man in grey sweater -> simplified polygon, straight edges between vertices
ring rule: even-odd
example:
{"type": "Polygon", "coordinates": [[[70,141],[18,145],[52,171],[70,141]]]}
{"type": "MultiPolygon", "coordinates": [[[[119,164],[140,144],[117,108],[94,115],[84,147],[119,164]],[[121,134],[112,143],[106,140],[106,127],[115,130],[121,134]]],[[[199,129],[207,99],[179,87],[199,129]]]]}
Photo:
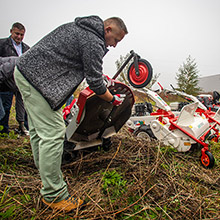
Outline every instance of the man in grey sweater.
{"type": "Polygon", "coordinates": [[[73,93],[81,82],[85,78],[90,88],[101,98],[115,105],[120,105],[125,97],[121,94],[112,95],[107,88],[103,80],[102,66],[103,62],[102,60],[108,49],[106,48],[110,46],[116,47],[117,43],[121,41],[128,32],[124,23],[120,18],[116,17],[109,18],[104,21],[97,16],[89,16],[74,19],[75,21],[60,26],[51,32],[43,38],[27,52],[19,58],[15,72],[15,81],[22,95],[25,106],[28,116],[30,138],[35,164],[39,171],[43,185],[41,192],[43,197],[42,201],[51,208],[60,209],[67,211],[73,210],[84,203],[80,198],[76,199],[69,195],[61,170],[61,162],[65,130],[65,126],[62,115],[62,106],[73,93]]]}

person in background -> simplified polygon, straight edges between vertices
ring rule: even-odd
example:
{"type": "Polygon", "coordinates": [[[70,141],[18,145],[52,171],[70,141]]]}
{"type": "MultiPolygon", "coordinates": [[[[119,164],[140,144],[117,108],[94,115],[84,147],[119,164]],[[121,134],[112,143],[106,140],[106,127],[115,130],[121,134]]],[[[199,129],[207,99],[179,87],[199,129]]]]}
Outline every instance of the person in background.
{"type": "MultiPolygon", "coordinates": [[[[25,33],[25,27],[21,23],[15,22],[10,30],[11,35],[7,38],[0,39],[0,57],[20,56],[27,51],[30,47],[26,44],[23,41],[23,40],[25,33]]],[[[5,112],[4,116],[0,121],[0,126],[3,126],[3,130],[0,131],[2,133],[9,133],[9,119],[11,106],[12,104],[13,94],[17,95],[21,95],[8,91],[7,85],[6,87],[2,86],[0,94],[1,98],[3,107],[5,112]]],[[[25,120],[25,112],[19,103],[16,102],[15,106],[16,112],[16,120],[18,121],[19,125],[19,132],[27,136],[28,132],[24,125],[28,126],[27,120],[25,120]]]]}
{"type": "Polygon", "coordinates": [[[112,95],[106,86],[102,71],[103,57],[108,51],[107,47],[115,47],[124,37],[128,32],[123,20],[115,16],[104,21],[99,16],[89,16],[87,17],[78,17],[72,22],[61,25],[44,37],[28,51],[18,59],[14,74],[16,83],[22,95],[24,103],[28,116],[30,138],[35,164],[39,171],[42,182],[41,194],[43,203],[54,209],[63,210],[67,212],[72,210],[83,204],[83,200],[70,195],[68,191],[66,182],[64,181],[61,169],[61,164],[64,138],[66,129],[62,114],[62,107],[84,79],[85,78],[90,88],[101,98],[115,106],[122,104],[125,94],[118,94],[112,95]]]}
{"type": "MultiPolygon", "coordinates": [[[[13,74],[16,63],[16,60],[19,58],[14,56],[15,57],[0,57],[0,93],[4,87],[4,91],[9,91],[14,93],[16,98],[16,103],[20,110],[18,113],[18,114],[22,114],[21,115],[17,115],[18,118],[22,118],[25,113],[24,105],[23,102],[22,97],[15,83],[13,74]]],[[[2,105],[1,107],[2,100],[0,96],[0,119],[4,117],[4,109],[2,105]]],[[[27,130],[26,135],[28,135],[28,131],[27,130]]]]}

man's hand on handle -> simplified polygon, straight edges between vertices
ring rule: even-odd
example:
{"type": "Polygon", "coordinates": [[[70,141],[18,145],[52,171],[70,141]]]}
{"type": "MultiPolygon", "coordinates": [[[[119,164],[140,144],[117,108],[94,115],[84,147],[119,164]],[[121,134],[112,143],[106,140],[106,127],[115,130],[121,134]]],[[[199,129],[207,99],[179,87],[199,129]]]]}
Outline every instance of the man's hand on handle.
{"type": "Polygon", "coordinates": [[[111,102],[110,103],[115,106],[118,106],[122,104],[126,96],[125,94],[117,94],[113,95],[113,98],[111,102]]]}

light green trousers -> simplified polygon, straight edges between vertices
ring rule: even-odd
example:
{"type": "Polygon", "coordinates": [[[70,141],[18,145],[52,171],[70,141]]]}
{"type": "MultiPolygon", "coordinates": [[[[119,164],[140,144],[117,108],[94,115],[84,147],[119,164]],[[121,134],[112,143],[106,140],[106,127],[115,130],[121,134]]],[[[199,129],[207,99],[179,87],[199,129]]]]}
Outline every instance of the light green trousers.
{"type": "Polygon", "coordinates": [[[15,68],[14,77],[17,85],[22,95],[24,103],[25,108],[27,112],[28,117],[30,140],[35,164],[39,171],[42,182],[43,185],[41,189],[41,193],[45,200],[49,202],[53,201],[55,198],[57,202],[58,201],[62,200],[68,196],[67,186],[63,179],[61,168],[61,164],[63,149],[63,144],[65,133],[65,126],[64,121],[62,115],[62,108],[57,111],[53,111],[47,102],[37,90],[31,86],[31,85],[22,75],[17,68],[15,68]]]}

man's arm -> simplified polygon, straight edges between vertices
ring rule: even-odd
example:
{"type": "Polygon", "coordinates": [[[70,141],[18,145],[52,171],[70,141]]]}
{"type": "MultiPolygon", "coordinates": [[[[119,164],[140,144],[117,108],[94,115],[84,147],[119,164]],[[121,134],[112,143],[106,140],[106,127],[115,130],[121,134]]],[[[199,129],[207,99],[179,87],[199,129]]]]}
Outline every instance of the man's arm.
{"type": "Polygon", "coordinates": [[[108,102],[111,102],[113,98],[113,96],[108,89],[107,89],[105,93],[101,95],[98,95],[99,97],[108,102]]]}
{"type": "Polygon", "coordinates": [[[106,90],[106,86],[103,79],[103,69],[102,67],[103,63],[104,51],[102,45],[101,45],[95,41],[93,42],[89,41],[86,45],[85,43],[82,48],[81,46],[81,50],[82,58],[84,75],[89,86],[91,90],[92,90],[98,95],[100,95],[105,94],[106,90]]]}

